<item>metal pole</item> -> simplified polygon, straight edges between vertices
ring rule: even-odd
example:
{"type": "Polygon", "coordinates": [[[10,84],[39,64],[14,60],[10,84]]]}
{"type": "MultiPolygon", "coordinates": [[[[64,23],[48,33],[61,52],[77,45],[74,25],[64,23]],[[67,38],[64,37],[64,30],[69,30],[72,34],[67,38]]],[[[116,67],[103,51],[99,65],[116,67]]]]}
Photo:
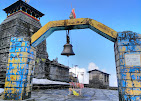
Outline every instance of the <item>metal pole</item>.
{"type": "Polygon", "coordinates": [[[84,72],[81,72],[81,74],[83,77],[83,85],[84,83],[84,72]]]}
{"type": "Polygon", "coordinates": [[[75,68],[75,78],[76,76],[76,66],[75,68]]]}
{"type": "Polygon", "coordinates": [[[83,73],[83,85],[84,83],[84,71],[83,73]]]}
{"type": "Polygon", "coordinates": [[[75,65],[75,77],[77,77],[76,72],[76,67],[79,65],[75,65]]]}

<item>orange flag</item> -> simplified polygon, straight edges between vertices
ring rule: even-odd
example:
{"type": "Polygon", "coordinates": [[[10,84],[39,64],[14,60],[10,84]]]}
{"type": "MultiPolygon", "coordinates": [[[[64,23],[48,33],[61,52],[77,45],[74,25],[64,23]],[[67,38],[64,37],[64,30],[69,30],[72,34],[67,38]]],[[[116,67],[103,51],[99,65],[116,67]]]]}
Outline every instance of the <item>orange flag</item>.
{"type": "Polygon", "coordinates": [[[73,8],[72,10],[73,18],[76,18],[75,9],[73,8]]]}

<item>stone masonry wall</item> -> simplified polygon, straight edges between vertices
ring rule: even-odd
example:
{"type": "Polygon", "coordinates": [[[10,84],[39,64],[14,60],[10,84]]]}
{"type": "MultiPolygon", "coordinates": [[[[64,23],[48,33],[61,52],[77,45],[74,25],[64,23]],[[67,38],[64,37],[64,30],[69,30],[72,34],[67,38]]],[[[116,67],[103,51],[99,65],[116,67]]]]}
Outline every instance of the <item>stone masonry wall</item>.
{"type": "Polygon", "coordinates": [[[4,100],[23,100],[31,97],[32,83],[32,81],[31,81],[34,74],[35,61],[36,55],[36,51],[34,47],[30,46],[30,42],[26,39],[28,38],[20,38],[12,37],[11,39],[9,52],[7,68],[5,83],[5,85],[3,97],[4,100]]]}
{"type": "MultiPolygon", "coordinates": [[[[7,18],[1,23],[0,28],[0,59],[1,57],[0,64],[0,86],[2,83],[3,85],[5,80],[6,66],[9,52],[10,42],[11,37],[29,37],[33,34],[39,29],[41,28],[41,25],[39,21],[37,21],[26,15],[21,12],[17,13],[7,18]]],[[[37,46],[37,58],[47,58],[48,56],[48,55],[46,51],[46,41],[44,41],[44,42],[37,46]],[[43,51],[39,51],[39,49],[41,50],[43,51]]],[[[36,64],[35,71],[37,75],[34,76],[36,77],[40,72],[40,74],[44,74],[43,73],[36,70],[37,69],[40,67],[39,71],[44,71],[42,70],[43,68],[41,67],[44,67],[45,63],[46,62],[42,63],[42,65],[36,64]]],[[[41,75],[39,78],[40,78],[43,76],[41,75]]],[[[39,62],[40,64],[40,61],[39,62]]]]}
{"type": "Polygon", "coordinates": [[[69,68],[65,66],[60,65],[60,66],[56,64],[51,63],[49,66],[49,74],[48,75],[49,79],[58,81],[69,82],[69,68]]]}
{"type": "Polygon", "coordinates": [[[128,31],[124,32],[118,33],[117,41],[116,41],[114,46],[115,54],[116,67],[117,73],[118,82],[119,94],[119,100],[122,101],[141,101],[141,35],[130,31],[128,31]]]}

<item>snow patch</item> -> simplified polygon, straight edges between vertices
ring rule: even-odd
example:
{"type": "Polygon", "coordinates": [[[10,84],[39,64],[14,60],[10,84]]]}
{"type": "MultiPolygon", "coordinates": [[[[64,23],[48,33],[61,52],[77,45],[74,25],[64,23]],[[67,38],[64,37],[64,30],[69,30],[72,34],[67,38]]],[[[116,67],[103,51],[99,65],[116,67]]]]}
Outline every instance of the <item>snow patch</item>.
{"type": "Polygon", "coordinates": [[[33,82],[31,83],[36,84],[56,84],[69,85],[69,83],[57,81],[54,81],[46,79],[39,79],[33,78],[33,82]]]}

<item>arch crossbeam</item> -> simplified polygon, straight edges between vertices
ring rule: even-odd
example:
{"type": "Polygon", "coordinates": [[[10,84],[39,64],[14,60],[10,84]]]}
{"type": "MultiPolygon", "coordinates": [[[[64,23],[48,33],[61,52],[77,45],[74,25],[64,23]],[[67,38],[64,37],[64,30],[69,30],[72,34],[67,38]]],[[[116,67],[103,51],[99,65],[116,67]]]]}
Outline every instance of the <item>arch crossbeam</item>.
{"type": "Polygon", "coordinates": [[[94,31],[106,38],[113,42],[115,42],[115,41],[117,37],[117,33],[116,31],[101,23],[95,20],[88,18],[80,18],[76,19],[68,19],[66,20],[52,21],[49,22],[41,28],[34,34],[31,37],[31,45],[35,47],[43,41],[55,31],[60,30],[67,30],[78,29],[82,29],[89,28],[94,31]]]}

